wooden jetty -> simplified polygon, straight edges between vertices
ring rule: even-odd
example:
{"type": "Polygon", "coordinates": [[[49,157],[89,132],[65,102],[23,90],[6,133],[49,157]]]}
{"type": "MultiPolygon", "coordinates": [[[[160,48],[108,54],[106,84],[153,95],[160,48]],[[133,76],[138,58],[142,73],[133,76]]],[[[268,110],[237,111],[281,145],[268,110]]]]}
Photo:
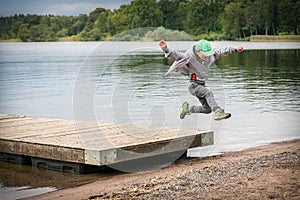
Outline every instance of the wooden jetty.
{"type": "Polygon", "coordinates": [[[35,166],[51,165],[57,168],[66,169],[70,169],[77,172],[81,172],[80,168],[74,164],[93,166],[101,166],[114,164],[132,160],[168,154],[181,151],[185,151],[189,148],[206,146],[214,144],[214,136],[212,131],[198,131],[164,128],[156,129],[130,125],[124,125],[113,123],[79,122],[66,120],[30,117],[5,114],[0,114],[0,151],[2,156],[2,160],[24,163],[28,162],[35,166]]]}

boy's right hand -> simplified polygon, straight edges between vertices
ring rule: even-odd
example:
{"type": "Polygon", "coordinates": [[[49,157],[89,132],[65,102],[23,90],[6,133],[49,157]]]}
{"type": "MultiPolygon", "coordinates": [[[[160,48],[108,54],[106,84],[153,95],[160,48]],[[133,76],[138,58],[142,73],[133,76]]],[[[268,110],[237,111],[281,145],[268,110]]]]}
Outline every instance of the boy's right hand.
{"type": "Polygon", "coordinates": [[[167,47],[167,45],[165,41],[163,40],[162,39],[159,43],[160,47],[163,49],[167,47]]]}

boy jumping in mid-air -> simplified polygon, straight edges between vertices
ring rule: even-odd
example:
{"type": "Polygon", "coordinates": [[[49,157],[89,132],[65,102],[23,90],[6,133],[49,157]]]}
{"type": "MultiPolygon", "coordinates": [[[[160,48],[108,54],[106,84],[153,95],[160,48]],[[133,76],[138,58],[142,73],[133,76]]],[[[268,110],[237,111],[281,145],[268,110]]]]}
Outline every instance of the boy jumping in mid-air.
{"type": "Polygon", "coordinates": [[[191,106],[185,101],[182,106],[182,110],[180,114],[180,118],[183,119],[185,115],[189,115],[192,113],[211,113],[212,111],[215,113],[214,118],[215,120],[219,120],[228,118],[232,115],[229,113],[225,113],[223,109],[219,107],[215,100],[212,92],[205,87],[205,82],[208,77],[208,69],[217,59],[221,57],[226,56],[235,52],[242,52],[244,47],[240,46],[236,48],[229,47],[220,49],[212,49],[211,44],[206,40],[201,40],[196,43],[192,48],[188,50],[184,53],[174,50],[169,49],[165,41],[161,40],[159,44],[161,48],[164,52],[166,56],[171,58],[175,60],[175,61],[169,69],[166,74],[168,74],[172,71],[179,72],[190,76],[190,84],[188,88],[190,93],[198,98],[202,106],[191,106]]]}

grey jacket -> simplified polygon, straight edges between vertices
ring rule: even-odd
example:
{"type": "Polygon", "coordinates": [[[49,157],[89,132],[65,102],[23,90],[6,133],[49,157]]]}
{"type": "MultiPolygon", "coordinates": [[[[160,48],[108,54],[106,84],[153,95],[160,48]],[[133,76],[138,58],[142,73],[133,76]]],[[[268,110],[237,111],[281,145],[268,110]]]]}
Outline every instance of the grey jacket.
{"type": "Polygon", "coordinates": [[[184,53],[182,53],[178,51],[169,49],[170,48],[163,48],[164,53],[165,51],[165,56],[174,59],[175,61],[171,66],[165,76],[172,72],[172,71],[181,73],[186,75],[190,75],[194,73],[196,74],[197,78],[197,79],[202,80],[204,81],[208,79],[208,71],[212,64],[219,58],[233,53],[237,51],[236,48],[228,47],[220,49],[214,49],[214,53],[213,55],[206,58],[206,60],[201,59],[196,53],[195,50],[195,44],[193,47],[189,49],[184,53]]]}

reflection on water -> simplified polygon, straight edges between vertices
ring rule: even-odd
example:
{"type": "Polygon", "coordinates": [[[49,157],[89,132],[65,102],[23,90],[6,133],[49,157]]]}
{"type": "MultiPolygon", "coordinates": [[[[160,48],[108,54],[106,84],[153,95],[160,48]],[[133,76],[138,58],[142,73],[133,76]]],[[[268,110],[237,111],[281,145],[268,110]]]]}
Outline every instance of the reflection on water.
{"type": "Polygon", "coordinates": [[[104,169],[98,173],[82,175],[74,173],[62,172],[40,168],[36,168],[29,165],[20,165],[11,163],[1,162],[0,160],[0,199],[16,199],[21,198],[28,197],[53,191],[77,186],[89,183],[94,181],[100,178],[108,177],[117,173],[116,171],[108,169],[104,169]]]}
{"type": "MultiPolygon", "coordinates": [[[[49,184],[48,181],[49,179],[41,179],[41,177],[47,178],[43,172],[38,173],[36,169],[35,173],[31,167],[32,166],[14,164],[2,162],[0,160],[0,199],[6,199],[4,200],[13,199],[17,199],[41,194],[57,190],[49,184]]],[[[52,176],[50,179],[53,179],[52,176]]]]}
{"type": "Polygon", "coordinates": [[[285,111],[300,112],[300,69],[299,64],[300,54],[300,50],[260,50],[258,51],[247,51],[240,55],[235,55],[219,60],[218,63],[220,69],[224,76],[223,80],[229,97],[233,98],[234,102],[246,101],[251,104],[251,109],[255,109],[256,112],[276,112],[285,111]]]}
{"type": "MultiPolygon", "coordinates": [[[[240,54],[235,54],[218,60],[215,66],[210,69],[210,77],[207,83],[208,87],[212,90],[219,104],[232,114],[232,118],[221,122],[212,121],[212,115],[197,114],[188,116],[182,121],[178,117],[182,102],[187,101],[192,104],[199,104],[196,98],[189,94],[187,88],[189,83],[186,76],[173,73],[166,77],[164,75],[171,63],[166,59],[156,43],[142,43],[138,42],[128,43],[119,43],[22,43],[0,44],[0,112],[23,115],[70,119],[77,119],[106,121],[158,127],[168,127],[194,129],[210,129],[215,131],[215,145],[205,149],[194,149],[188,152],[190,156],[210,155],[226,151],[231,151],[272,142],[300,138],[299,132],[300,106],[300,90],[299,43],[279,44],[245,43],[246,51],[240,54]],[[249,50],[257,47],[269,49],[267,50],[249,50]],[[291,45],[295,49],[283,50],[291,45]],[[82,114],[75,109],[82,109],[82,114]],[[281,50],[270,50],[277,47],[281,50]]],[[[11,190],[24,190],[24,186],[33,193],[39,192],[30,189],[42,188],[44,192],[85,183],[92,181],[102,176],[98,174],[86,175],[67,174],[44,170],[40,171],[27,166],[21,166],[0,162],[0,178],[1,186],[0,195],[11,190]]],[[[182,50],[186,49],[194,43],[188,42],[171,42],[169,47],[182,50]]],[[[237,45],[237,43],[219,42],[213,42],[214,47],[237,45]]]]}
{"type": "MultiPolygon", "coordinates": [[[[63,189],[71,186],[75,186],[80,185],[83,181],[90,182],[96,179],[96,177],[91,177],[87,174],[85,181],[79,174],[73,173],[62,172],[40,168],[31,167],[30,165],[21,165],[10,163],[0,162],[0,176],[2,184],[8,187],[14,187],[31,186],[32,188],[43,187],[51,187],[59,189],[63,189]]],[[[100,174],[97,176],[100,177],[100,174]]]]}

